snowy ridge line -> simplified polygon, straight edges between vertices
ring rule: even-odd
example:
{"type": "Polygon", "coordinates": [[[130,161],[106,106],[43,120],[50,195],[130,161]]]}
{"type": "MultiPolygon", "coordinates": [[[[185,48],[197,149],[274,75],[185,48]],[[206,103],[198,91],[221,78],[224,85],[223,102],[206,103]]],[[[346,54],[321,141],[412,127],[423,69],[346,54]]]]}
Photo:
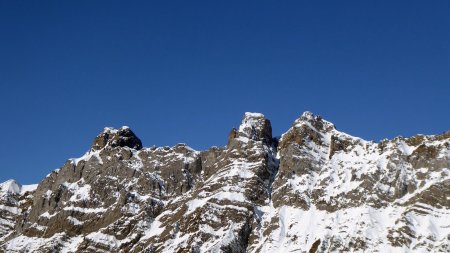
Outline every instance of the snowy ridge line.
{"type": "Polygon", "coordinates": [[[245,113],[241,124],[230,132],[226,146],[197,151],[184,144],[167,147],[143,148],[141,142],[128,127],[119,129],[107,128],[95,138],[91,149],[83,156],[69,161],[26,194],[22,194],[23,187],[13,181],[0,184],[0,252],[131,252],[210,252],[214,253],[327,252],[450,252],[450,187],[450,133],[434,136],[399,137],[377,143],[352,136],[337,130],[334,124],[306,111],[279,139],[272,137],[270,121],[259,113],[245,113]],[[10,212],[1,208],[12,208],[10,212]]]}

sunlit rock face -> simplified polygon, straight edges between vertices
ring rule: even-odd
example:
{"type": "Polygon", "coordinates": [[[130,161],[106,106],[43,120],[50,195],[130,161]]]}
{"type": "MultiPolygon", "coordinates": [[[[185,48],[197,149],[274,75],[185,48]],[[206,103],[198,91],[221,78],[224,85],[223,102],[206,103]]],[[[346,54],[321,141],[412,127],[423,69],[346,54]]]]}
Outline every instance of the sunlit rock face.
{"type": "Polygon", "coordinates": [[[12,180],[0,184],[0,252],[450,252],[450,133],[432,136],[419,135],[409,138],[400,137],[378,143],[357,138],[337,130],[333,124],[310,112],[304,112],[293,124],[290,129],[279,138],[272,138],[271,122],[261,113],[245,113],[240,125],[230,131],[226,146],[197,151],[182,143],[172,147],[145,148],[130,128],[106,128],[94,139],[91,149],[82,157],[68,160],[61,168],[49,174],[37,185],[23,186],[12,180]]]}

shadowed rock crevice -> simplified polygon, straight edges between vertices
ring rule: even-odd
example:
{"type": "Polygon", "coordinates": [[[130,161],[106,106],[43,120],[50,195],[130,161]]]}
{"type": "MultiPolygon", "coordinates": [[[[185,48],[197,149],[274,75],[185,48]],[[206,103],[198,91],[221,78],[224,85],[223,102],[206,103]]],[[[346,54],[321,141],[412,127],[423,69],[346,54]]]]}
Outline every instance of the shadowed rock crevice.
{"type": "Polygon", "coordinates": [[[316,253],[320,245],[320,241],[321,243],[320,239],[319,239],[315,241],[311,247],[309,251],[309,253],[316,253]]]}

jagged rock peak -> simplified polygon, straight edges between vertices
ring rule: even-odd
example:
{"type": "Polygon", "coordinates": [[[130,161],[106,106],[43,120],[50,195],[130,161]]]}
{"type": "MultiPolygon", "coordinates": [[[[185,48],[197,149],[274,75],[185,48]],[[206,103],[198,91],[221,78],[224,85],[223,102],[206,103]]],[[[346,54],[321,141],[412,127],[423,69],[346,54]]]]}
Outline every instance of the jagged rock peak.
{"type": "Polygon", "coordinates": [[[253,140],[262,141],[269,143],[272,141],[272,130],[270,120],[266,119],[264,115],[260,113],[256,113],[246,112],[243,119],[241,124],[236,132],[236,137],[241,137],[248,138],[253,140]]]}
{"type": "Polygon", "coordinates": [[[0,184],[0,193],[13,193],[17,194],[21,192],[21,188],[22,186],[16,181],[12,179],[10,180],[9,180],[0,184]]]}
{"type": "Polygon", "coordinates": [[[92,151],[96,151],[102,149],[106,147],[129,147],[137,150],[142,149],[142,142],[134,133],[129,127],[123,126],[122,128],[116,129],[108,127],[104,128],[104,129],[94,140],[91,149],[92,151]]]}
{"type": "Polygon", "coordinates": [[[314,128],[318,131],[323,132],[327,132],[335,129],[335,128],[334,124],[328,121],[323,119],[320,115],[316,115],[309,111],[305,111],[301,116],[302,117],[299,118],[294,122],[294,126],[298,127],[306,124],[314,128]]]}
{"type": "Polygon", "coordinates": [[[279,148],[283,148],[287,147],[290,143],[302,144],[306,142],[312,141],[317,144],[321,145],[329,143],[329,135],[337,132],[334,125],[330,122],[323,119],[321,116],[313,114],[312,112],[306,111],[296,120],[294,122],[291,128],[287,132],[283,134],[279,144],[279,148]]]}

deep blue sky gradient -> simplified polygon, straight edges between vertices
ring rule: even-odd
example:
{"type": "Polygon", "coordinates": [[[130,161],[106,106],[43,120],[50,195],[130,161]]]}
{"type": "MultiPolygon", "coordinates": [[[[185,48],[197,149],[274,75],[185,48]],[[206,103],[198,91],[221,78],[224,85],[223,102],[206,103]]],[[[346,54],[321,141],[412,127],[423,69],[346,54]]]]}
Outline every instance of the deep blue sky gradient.
{"type": "Polygon", "coordinates": [[[450,129],[450,1],[153,1],[14,1],[0,0],[0,130],[2,141],[0,148],[0,182],[12,177],[25,184],[39,182],[46,174],[60,166],[70,157],[79,157],[89,148],[92,140],[106,126],[129,125],[142,140],[145,146],[164,146],[184,142],[196,149],[205,149],[213,145],[224,145],[231,126],[238,126],[245,110],[264,113],[272,122],[275,136],[282,134],[303,111],[309,110],[335,123],[339,130],[370,140],[418,134],[437,134],[450,129]]]}

